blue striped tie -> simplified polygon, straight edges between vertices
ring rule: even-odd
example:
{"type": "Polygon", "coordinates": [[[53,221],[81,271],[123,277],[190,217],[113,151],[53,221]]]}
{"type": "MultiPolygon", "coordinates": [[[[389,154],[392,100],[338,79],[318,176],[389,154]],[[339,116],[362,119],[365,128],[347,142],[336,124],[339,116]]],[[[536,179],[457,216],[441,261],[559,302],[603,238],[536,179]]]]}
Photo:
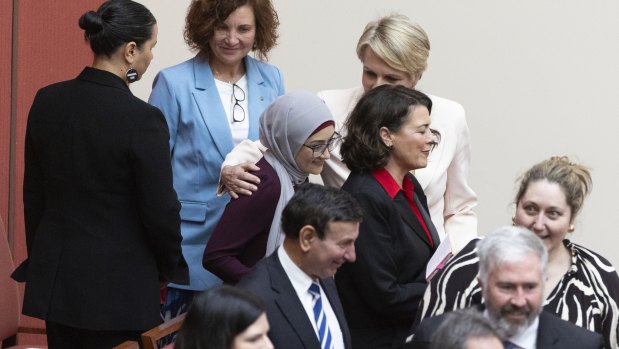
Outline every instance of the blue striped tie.
{"type": "Polygon", "coordinates": [[[321,345],[321,349],[333,349],[332,337],[327,322],[326,316],[322,306],[320,288],[319,283],[313,282],[309,289],[309,293],[313,296],[313,309],[315,321],[318,331],[318,335],[321,345]]]}

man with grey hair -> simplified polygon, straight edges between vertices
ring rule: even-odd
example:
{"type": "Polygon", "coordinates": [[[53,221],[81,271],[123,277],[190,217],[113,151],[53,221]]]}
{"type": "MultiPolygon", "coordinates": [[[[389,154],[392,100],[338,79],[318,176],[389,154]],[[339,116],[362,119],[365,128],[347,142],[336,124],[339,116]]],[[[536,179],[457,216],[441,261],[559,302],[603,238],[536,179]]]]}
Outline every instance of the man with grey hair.
{"type": "MultiPolygon", "coordinates": [[[[601,335],[585,330],[542,310],[544,281],[546,277],[547,251],[541,239],[524,227],[506,226],[493,231],[478,243],[479,269],[479,280],[485,302],[484,306],[475,308],[490,320],[494,324],[506,348],[542,349],[559,348],[602,348],[603,343],[601,335]]],[[[431,336],[445,319],[446,314],[423,320],[407,345],[407,348],[429,348],[431,336]]]]}

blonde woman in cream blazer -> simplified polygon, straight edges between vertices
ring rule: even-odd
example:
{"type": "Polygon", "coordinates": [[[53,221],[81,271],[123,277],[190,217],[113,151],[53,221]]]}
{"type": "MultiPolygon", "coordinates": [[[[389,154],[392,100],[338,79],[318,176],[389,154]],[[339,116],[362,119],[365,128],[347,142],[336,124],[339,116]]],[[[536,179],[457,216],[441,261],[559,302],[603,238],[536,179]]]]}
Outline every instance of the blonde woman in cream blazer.
{"type": "MultiPolygon", "coordinates": [[[[473,210],[477,203],[477,196],[468,184],[468,173],[471,155],[469,133],[464,110],[460,104],[440,97],[429,95],[433,103],[431,116],[433,128],[441,133],[441,142],[430,156],[427,167],[415,171],[415,176],[421,184],[426,195],[431,216],[442,240],[447,233],[452,245],[452,249],[455,253],[477,235],[477,218],[473,210]]],[[[336,130],[343,135],[347,134],[344,125],[346,119],[364,92],[382,84],[397,84],[414,88],[426,67],[429,53],[429,41],[425,32],[403,15],[390,15],[369,23],[366,27],[357,45],[357,53],[363,65],[362,86],[349,89],[324,91],[317,93],[325,102],[332,113],[336,122],[336,130]]],[[[229,154],[222,166],[222,182],[220,186],[220,195],[226,188],[234,198],[236,193],[247,194],[256,189],[254,178],[244,170],[253,169],[248,163],[255,163],[261,156],[261,145],[251,142],[243,142],[229,154]]],[[[341,159],[337,146],[326,163],[321,176],[325,186],[341,187],[350,172],[341,159]]]]}

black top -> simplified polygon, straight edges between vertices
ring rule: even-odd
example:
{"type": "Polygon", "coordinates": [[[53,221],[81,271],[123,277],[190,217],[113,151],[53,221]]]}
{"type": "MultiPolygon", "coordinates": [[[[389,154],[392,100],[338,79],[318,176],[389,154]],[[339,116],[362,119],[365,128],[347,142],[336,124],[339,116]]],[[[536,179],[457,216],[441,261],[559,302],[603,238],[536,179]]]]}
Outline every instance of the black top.
{"type": "Polygon", "coordinates": [[[37,93],[29,114],[25,147],[24,209],[28,258],[16,271],[12,277],[26,282],[23,310],[24,314],[78,328],[97,330],[142,330],[160,324],[159,307],[160,282],[173,280],[180,282],[187,281],[187,269],[180,249],[179,212],[180,206],[173,188],[168,144],[169,134],[164,118],[159,110],[134,97],[123,80],[112,73],[86,67],[76,79],[50,85],[37,93]]]}

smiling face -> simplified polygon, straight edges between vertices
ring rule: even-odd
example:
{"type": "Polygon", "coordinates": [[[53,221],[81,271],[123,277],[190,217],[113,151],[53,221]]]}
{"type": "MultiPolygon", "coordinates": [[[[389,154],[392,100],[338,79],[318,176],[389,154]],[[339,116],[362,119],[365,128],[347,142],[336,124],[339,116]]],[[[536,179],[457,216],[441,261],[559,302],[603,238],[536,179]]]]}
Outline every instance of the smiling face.
{"type": "Polygon", "coordinates": [[[231,346],[232,349],[272,349],[273,347],[272,343],[268,337],[267,334],[269,330],[269,324],[265,313],[264,313],[258,317],[254,323],[253,323],[242,332],[235,337],[231,346]]]}
{"type": "Polygon", "coordinates": [[[299,151],[295,157],[295,161],[300,170],[305,173],[317,175],[321,173],[326,160],[330,158],[330,154],[328,150],[325,150],[319,158],[314,158],[313,150],[310,147],[318,145],[323,145],[329,142],[334,133],[334,126],[329,126],[320,130],[308,138],[304,143],[305,145],[300,147],[299,151]]]}
{"type": "Polygon", "coordinates": [[[529,255],[525,259],[515,262],[504,262],[496,266],[490,271],[485,285],[480,281],[487,310],[491,318],[497,325],[498,330],[504,333],[505,337],[510,337],[520,332],[530,325],[540,312],[543,301],[543,284],[541,264],[540,258],[534,255],[529,255]]]}
{"type": "Polygon", "coordinates": [[[253,8],[247,4],[239,7],[229,15],[223,23],[215,28],[213,35],[209,41],[209,45],[212,53],[208,60],[211,65],[217,65],[234,67],[240,64],[242,60],[251,50],[255,42],[256,30],[255,20],[253,8]]]}
{"type": "Polygon", "coordinates": [[[410,88],[414,88],[417,82],[409,73],[392,68],[369,47],[366,47],[363,59],[363,68],[362,83],[365,93],[375,87],[388,84],[389,85],[402,85],[410,88]]]}
{"type": "Polygon", "coordinates": [[[385,127],[381,128],[381,136],[385,145],[393,147],[387,167],[395,166],[404,173],[413,170],[426,167],[429,155],[432,149],[433,143],[436,139],[430,128],[430,115],[428,109],[424,106],[415,106],[410,108],[411,110],[400,128],[397,132],[391,132],[385,127]]]}
{"type": "Polygon", "coordinates": [[[309,276],[315,279],[320,279],[333,276],[339,267],[346,262],[354,262],[356,258],[354,243],[359,235],[359,222],[351,222],[341,221],[339,222],[331,222],[327,224],[324,234],[324,238],[320,239],[316,233],[306,235],[305,238],[308,245],[307,259],[304,270],[309,276]]]}
{"type": "Polygon", "coordinates": [[[539,180],[530,183],[518,203],[514,219],[515,224],[529,229],[542,239],[551,255],[564,246],[562,242],[565,238],[570,228],[572,217],[570,206],[567,204],[565,195],[559,184],[545,180],[539,180]]]}

